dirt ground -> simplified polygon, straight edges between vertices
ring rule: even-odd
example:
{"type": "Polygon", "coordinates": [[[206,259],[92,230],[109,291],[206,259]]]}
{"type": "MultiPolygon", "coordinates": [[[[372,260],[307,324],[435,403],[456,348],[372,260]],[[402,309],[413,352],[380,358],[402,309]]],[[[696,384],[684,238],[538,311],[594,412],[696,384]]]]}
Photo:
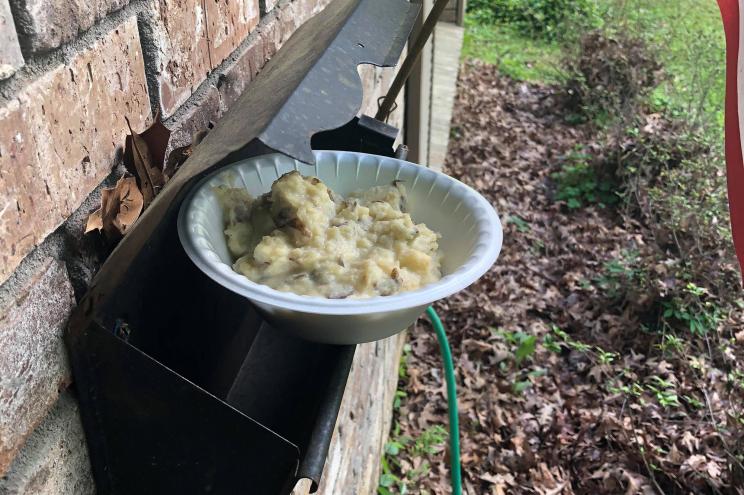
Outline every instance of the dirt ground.
{"type": "MultiPolygon", "coordinates": [[[[468,494],[743,493],[741,420],[742,388],[733,386],[713,355],[692,353],[690,346],[664,347],[666,337],[650,330],[644,319],[654,312],[638,313],[639,302],[608,295],[602,277],[609,261],[650,249],[648,233],[642,225],[607,208],[589,207],[571,211],[555,199],[551,175],[561,157],[591,138],[588,129],[564,122],[554,88],[513,82],[500,76],[494,67],[478,64],[462,67],[446,172],[479,190],[496,207],[504,225],[504,245],[496,265],[476,285],[436,305],[451,340],[458,376],[464,487],[468,494]]],[[[390,491],[428,494],[450,493],[445,443],[418,450],[409,446],[435,425],[446,424],[446,397],[437,342],[428,321],[421,319],[409,336],[391,440],[403,444],[386,457],[391,468],[404,482],[390,491]]],[[[738,355],[744,345],[744,331],[726,336],[738,355]]]]}

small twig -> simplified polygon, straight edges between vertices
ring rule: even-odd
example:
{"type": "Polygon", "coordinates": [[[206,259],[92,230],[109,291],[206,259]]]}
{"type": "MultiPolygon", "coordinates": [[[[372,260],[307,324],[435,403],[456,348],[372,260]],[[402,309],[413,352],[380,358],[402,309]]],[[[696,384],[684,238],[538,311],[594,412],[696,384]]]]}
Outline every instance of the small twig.
{"type": "MultiPolygon", "coordinates": [[[[652,482],[657,491],[662,495],[665,495],[665,491],[661,487],[656,479],[655,475],[651,466],[646,457],[645,452],[645,446],[642,446],[640,450],[641,455],[644,463],[649,474],[652,482]]],[[[644,438],[644,444],[648,445],[648,441],[644,438]]]]}
{"type": "Polygon", "coordinates": [[[712,366],[714,363],[713,354],[712,356],[712,351],[709,340],[708,334],[707,332],[703,335],[705,335],[705,339],[706,345],[711,363],[712,366]]]}
{"type": "Polygon", "coordinates": [[[674,239],[676,245],[679,251],[680,255],[681,258],[686,259],[687,257],[677,236],[676,231],[677,230],[672,229],[672,235],[674,239]]]}
{"type": "Polygon", "coordinates": [[[725,439],[721,433],[715,419],[710,400],[706,390],[702,389],[703,394],[705,399],[712,425],[717,433],[720,439],[726,453],[737,466],[744,472],[744,466],[741,462],[731,451],[725,439]]]}

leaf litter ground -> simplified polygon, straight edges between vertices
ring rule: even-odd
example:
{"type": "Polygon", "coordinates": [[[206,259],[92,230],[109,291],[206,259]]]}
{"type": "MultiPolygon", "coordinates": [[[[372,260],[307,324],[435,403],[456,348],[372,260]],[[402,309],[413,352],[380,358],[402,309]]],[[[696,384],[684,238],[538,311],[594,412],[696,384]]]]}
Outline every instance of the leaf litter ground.
{"type": "MultiPolygon", "coordinates": [[[[651,236],[643,226],[608,209],[592,207],[570,212],[554,198],[553,165],[577,146],[591,141],[591,129],[565,123],[555,88],[505,79],[492,65],[467,64],[461,70],[446,171],[481,192],[497,209],[504,224],[504,245],[497,263],[476,285],[440,303],[436,308],[446,327],[456,361],[461,428],[464,487],[468,494],[744,493],[742,474],[742,384],[732,383],[730,367],[720,366],[713,353],[695,351],[706,346],[664,345],[671,337],[648,331],[634,305],[608,296],[601,281],[607,263],[631,250],[641,255],[650,250],[651,236]]],[[[383,491],[433,494],[450,493],[447,451],[444,441],[425,451],[410,447],[437,425],[446,424],[446,395],[437,341],[428,321],[421,319],[411,331],[401,370],[400,390],[386,463],[391,474],[383,491]]],[[[734,358],[744,355],[744,334],[736,315],[728,315],[733,329],[727,352],[734,358]]]]}

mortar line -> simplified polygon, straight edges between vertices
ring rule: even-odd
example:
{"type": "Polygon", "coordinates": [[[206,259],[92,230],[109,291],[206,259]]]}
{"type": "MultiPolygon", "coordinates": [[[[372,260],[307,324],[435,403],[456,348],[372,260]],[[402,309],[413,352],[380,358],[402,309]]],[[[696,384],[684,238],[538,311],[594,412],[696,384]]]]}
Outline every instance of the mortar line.
{"type": "Polygon", "coordinates": [[[105,16],[76,38],[50,51],[35,54],[29,57],[24,55],[25,65],[10,77],[0,82],[0,104],[10,101],[23,89],[36,79],[60,65],[67,65],[78,54],[93,46],[97,42],[123,22],[133,16],[137,16],[140,12],[145,11],[149,0],[133,0],[132,2],[118,10],[105,16]]]}
{"type": "MultiPolygon", "coordinates": [[[[170,128],[181,121],[192,108],[200,106],[203,102],[207,95],[210,87],[218,87],[219,79],[233,64],[235,64],[250,46],[259,39],[262,33],[267,27],[272,22],[278,18],[280,10],[286,7],[292,0],[284,0],[278,4],[268,13],[260,18],[258,25],[254,28],[222,62],[216,66],[194,91],[185,102],[180,105],[168,118],[164,120],[164,124],[170,128]]],[[[306,0],[293,0],[295,1],[308,1],[306,0]]]]}

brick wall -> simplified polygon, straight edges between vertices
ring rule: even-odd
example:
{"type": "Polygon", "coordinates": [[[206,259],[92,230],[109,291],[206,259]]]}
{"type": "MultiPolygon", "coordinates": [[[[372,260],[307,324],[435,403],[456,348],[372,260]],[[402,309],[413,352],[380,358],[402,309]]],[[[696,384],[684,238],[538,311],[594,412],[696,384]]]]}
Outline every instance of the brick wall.
{"type": "MultiPolygon", "coordinates": [[[[296,28],[328,4],[328,0],[0,0],[0,494],[82,494],[95,492],[69,368],[61,337],[69,315],[101,262],[94,240],[81,234],[88,214],[100,204],[100,189],[111,185],[123,172],[121,158],[127,117],[135,130],[142,131],[159,111],[172,131],[172,147],[188,144],[193,133],[218,120],[243,91],[250,91],[250,81],[296,28]]],[[[366,113],[374,114],[377,98],[391,82],[390,70],[362,68],[366,113]]],[[[402,108],[392,121],[400,128],[402,108]]]]}

